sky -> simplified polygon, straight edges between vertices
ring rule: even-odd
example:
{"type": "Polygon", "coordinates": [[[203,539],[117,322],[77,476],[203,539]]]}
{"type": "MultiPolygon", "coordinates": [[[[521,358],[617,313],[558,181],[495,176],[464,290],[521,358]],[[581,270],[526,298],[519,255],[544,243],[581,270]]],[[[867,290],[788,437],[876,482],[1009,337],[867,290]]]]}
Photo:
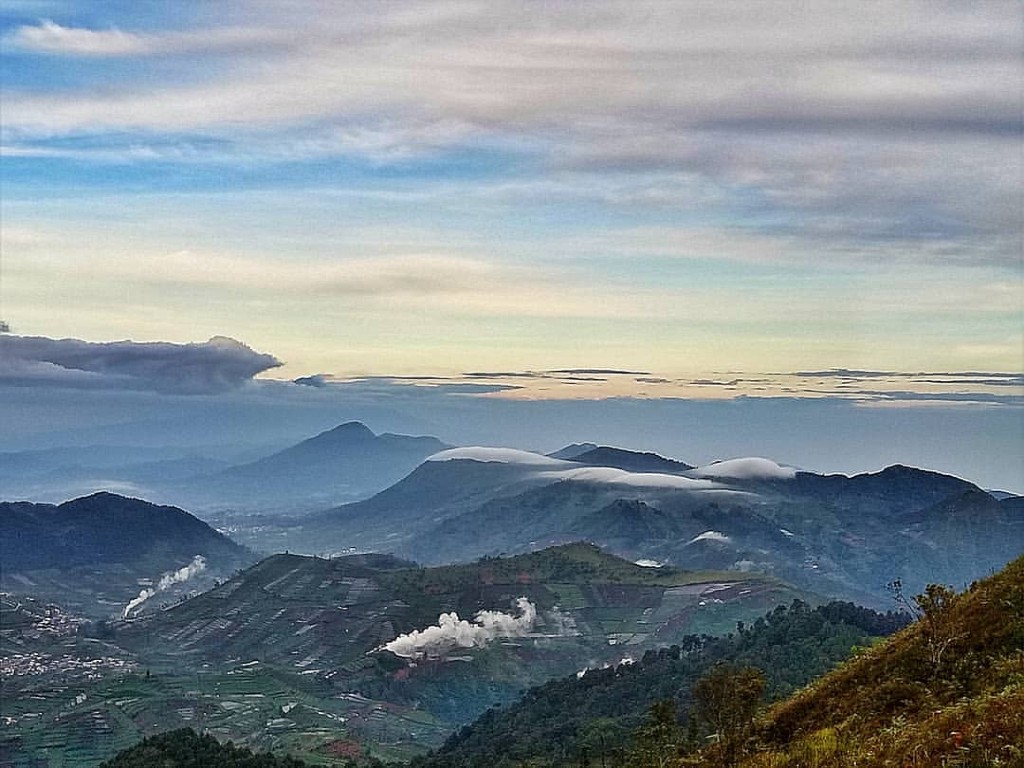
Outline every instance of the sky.
{"type": "Polygon", "coordinates": [[[0,316],[13,330],[0,338],[0,388],[120,391],[203,396],[302,379],[305,393],[365,381],[493,401],[809,399],[848,402],[860,407],[977,414],[978,424],[998,410],[1024,443],[1021,125],[1024,35],[1019,2],[707,2],[349,1],[239,0],[163,3],[9,0],[0,11],[0,152],[0,316]]]}

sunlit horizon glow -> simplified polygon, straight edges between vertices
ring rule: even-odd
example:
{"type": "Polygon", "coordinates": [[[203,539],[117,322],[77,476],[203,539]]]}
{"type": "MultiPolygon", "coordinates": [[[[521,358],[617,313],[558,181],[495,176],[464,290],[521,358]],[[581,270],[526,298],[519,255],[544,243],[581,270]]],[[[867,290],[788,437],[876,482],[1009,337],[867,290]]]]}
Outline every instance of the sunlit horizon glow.
{"type": "MultiPolygon", "coordinates": [[[[618,369],[648,374],[572,382],[556,376],[506,377],[491,398],[846,396],[838,379],[815,387],[791,372],[842,370],[898,374],[1024,371],[1020,137],[1021,31],[1016,3],[931,4],[903,0],[866,10],[837,1],[803,6],[615,1],[566,5],[491,2],[322,4],[303,16],[288,2],[139,4],[24,0],[2,11],[3,70],[2,319],[25,336],[194,343],[216,336],[233,337],[283,363],[262,378],[438,376],[472,382],[466,373],[618,369]]],[[[871,390],[940,395],[1021,394],[1020,381],[984,385],[918,376],[874,377],[871,390]]]]}

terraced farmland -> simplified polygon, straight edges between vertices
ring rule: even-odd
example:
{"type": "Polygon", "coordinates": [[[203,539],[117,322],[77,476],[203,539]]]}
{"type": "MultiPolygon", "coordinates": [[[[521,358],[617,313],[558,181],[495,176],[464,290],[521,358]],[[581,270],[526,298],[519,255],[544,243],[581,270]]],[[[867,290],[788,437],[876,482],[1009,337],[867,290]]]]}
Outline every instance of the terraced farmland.
{"type": "Polygon", "coordinates": [[[55,693],[45,685],[21,693],[18,711],[3,711],[14,720],[2,747],[11,765],[28,765],[27,755],[43,756],[47,766],[90,766],[140,737],[187,725],[246,746],[300,756],[314,764],[339,764],[356,753],[391,759],[406,758],[440,744],[451,731],[495,704],[509,702],[529,686],[669,644],[688,634],[732,630],[737,620],[750,621],[772,607],[806,596],[765,576],[692,572],[642,567],[611,556],[590,545],[570,545],[516,557],[428,569],[386,556],[362,555],[330,560],[290,555],[272,556],[210,591],[153,614],[114,625],[109,641],[129,655],[133,665],[55,693]],[[437,625],[441,614],[455,612],[469,628],[480,610],[515,621],[521,598],[536,612],[522,631],[495,635],[475,644],[442,646],[405,659],[382,648],[395,638],[437,625]]]}

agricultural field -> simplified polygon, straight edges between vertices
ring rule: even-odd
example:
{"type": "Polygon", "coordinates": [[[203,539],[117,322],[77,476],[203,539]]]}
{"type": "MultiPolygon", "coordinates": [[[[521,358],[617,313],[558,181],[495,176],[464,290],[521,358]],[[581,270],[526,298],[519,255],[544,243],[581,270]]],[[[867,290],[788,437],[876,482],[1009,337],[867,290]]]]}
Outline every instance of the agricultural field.
{"type": "Polygon", "coordinates": [[[469,565],[423,568],[392,557],[367,555],[330,559],[274,555],[207,592],[142,616],[119,622],[87,623],[38,604],[5,604],[2,663],[16,673],[5,677],[3,764],[20,767],[91,766],[142,737],[185,726],[256,749],[291,754],[315,764],[340,764],[357,754],[403,760],[440,745],[451,732],[493,706],[511,702],[528,687],[559,676],[622,661],[691,634],[725,631],[804,594],[764,576],[691,572],[637,566],[587,545],[570,545],[512,558],[488,558],[469,565]],[[414,645],[443,630],[437,624],[444,613],[453,625],[477,634],[471,644],[414,645]],[[30,653],[49,654],[45,675],[13,666],[30,653]],[[518,629],[486,634],[484,615],[518,629]],[[404,637],[416,650],[405,653],[394,643],[404,637]],[[49,624],[60,624],[62,635],[43,632],[49,624]]]}

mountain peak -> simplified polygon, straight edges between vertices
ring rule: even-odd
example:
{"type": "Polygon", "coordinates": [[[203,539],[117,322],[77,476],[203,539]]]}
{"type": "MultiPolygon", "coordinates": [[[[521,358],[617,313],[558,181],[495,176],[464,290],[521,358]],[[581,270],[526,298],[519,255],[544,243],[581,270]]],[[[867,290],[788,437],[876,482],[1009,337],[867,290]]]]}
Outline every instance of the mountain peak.
{"type": "Polygon", "coordinates": [[[585,442],[583,443],[574,443],[566,446],[552,453],[548,454],[549,457],[564,460],[571,460],[580,455],[596,449],[600,446],[591,442],[585,442]]]}
{"type": "Polygon", "coordinates": [[[303,441],[296,446],[320,446],[370,442],[376,439],[377,435],[364,424],[358,421],[349,421],[324,431],[303,441]]]}
{"type": "Polygon", "coordinates": [[[376,436],[374,432],[361,422],[357,421],[350,421],[339,425],[318,435],[317,437],[334,436],[338,436],[366,438],[371,438],[376,436]]]}
{"type": "Polygon", "coordinates": [[[650,452],[642,452],[608,446],[597,446],[572,456],[568,460],[578,463],[594,466],[603,466],[616,468],[631,472],[638,472],[657,473],[661,472],[674,473],[686,471],[693,469],[691,465],[650,452]]]}

